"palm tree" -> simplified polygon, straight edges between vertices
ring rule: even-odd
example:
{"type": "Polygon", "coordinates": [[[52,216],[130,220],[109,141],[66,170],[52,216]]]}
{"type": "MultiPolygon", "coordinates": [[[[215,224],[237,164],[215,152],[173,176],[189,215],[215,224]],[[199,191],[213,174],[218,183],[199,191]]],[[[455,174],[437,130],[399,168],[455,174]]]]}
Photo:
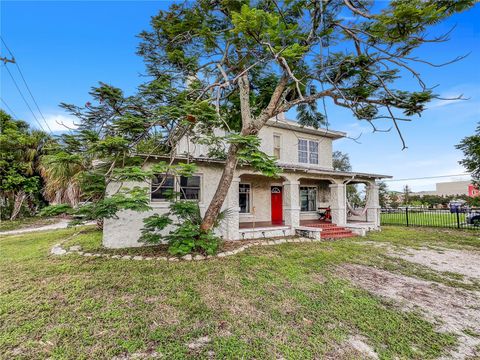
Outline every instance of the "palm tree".
{"type": "Polygon", "coordinates": [[[50,204],[58,204],[65,203],[75,207],[79,203],[81,196],[80,181],[79,177],[85,168],[80,155],[71,154],[61,151],[56,153],[42,156],[40,161],[39,168],[40,173],[45,182],[43,190],[43,195],[50,204]]]}
{"type": "Polygon", "coordinates": [[[0,139],[0,152],[1,168],[0,196],[2,200],[2,204],[6,209],[11,208],[10,216],[11,221],[17,218],[26,200],[29,200],[29,204],[32,209],[33,205],[33,200],[39,188],[39,177],[37,173],[38,161],[45,145],[51,138],[44,131],[31,130],[26,122],[14,119],[5,112],[0,110],[0,123],[2,131],[0,139]]]}

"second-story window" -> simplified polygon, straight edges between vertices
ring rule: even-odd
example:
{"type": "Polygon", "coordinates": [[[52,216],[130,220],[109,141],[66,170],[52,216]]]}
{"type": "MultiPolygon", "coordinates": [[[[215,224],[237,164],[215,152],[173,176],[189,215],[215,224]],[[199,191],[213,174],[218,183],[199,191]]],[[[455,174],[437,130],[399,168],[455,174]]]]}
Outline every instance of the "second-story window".
{"type": "Polygon", "coordinates": [[[298,139],[298,158],[300,163],[305,163],[318,164],[318,149],[319,145],[318,141],[302,139],[298,139]]]}
{"type": "Polygon", "coordinates": [[[281,149],[281,138],[279,134],[274,134],[273,137],[273,154],[276,159],[280,159],[281,149]]]}
{"type": "Polygon", "coordinates": [[[319,145],[317,141],[309,141],[309,162],[312,164],[318,164],[318,147],[319,145]]]}

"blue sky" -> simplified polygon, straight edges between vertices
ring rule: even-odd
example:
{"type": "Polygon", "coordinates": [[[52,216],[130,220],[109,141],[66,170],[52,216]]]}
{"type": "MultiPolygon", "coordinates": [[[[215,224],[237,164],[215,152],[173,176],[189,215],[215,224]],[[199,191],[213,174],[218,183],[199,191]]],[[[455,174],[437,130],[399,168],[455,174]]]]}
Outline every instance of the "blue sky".
{"type": "MultiPolygon", "coordinates": [[[[142,80],[140,76],[144,70],[142,59],[135,55],[138,33],[148,27],[150,17],[169,4],[165,1],[4,1],[0,3],[1,35],[15,55],[41,110],[53,130],[62,130],[61,122],[68,124],[72,121],[57,105],[61,102],[83,104],[89,100],[88,90],[100,81],[110,83],[132,93],[142,80]]],[[[349,139],[338,140],[334,148],[349,153],[355,171],[389,174],[398,179],[460,174],[465,171],[458,163],[462,154],[453,147],[465,136],[473,133],[480,116],[480,5],[470,10],[454,16],[431,30],[431,35],[438,35],[457,25],[449,42],[440,44],[429,44],[417,52],[418,56],[436,63],[446,62],[456,56],[471,52],[466,59],[443,68],[417,67],[428,85],[440,85],[434,90],[442,96],[454,96],[462,93],[470,100],[453,102],[433,101],[421,118],[414,118],[412,122],[400,124],[409,148],[402,151],[398,135],[393,131],[386,133],[372,133],[369,124],[357,121],[345,110],[327,106],[328,114],[332,129],[346,131],[352,138],[362,134],[357,143],[349,139]]],[[[1,96],[17,116],[28,121],[35,127],[36,123],[15,88],[2,65],[1,70],[1,96]]],[[[463,179],[460,177],[415,181],[388,182],[391,189],[400,189],[407,183],[415,190],[434,189],[435,182],[463,179]]],[[[411,77],[406,76],[400,80],[403,86],[410,88],[415,83],[411,77]]],[[[14,66],[7,64],[21,86],[21,81],[14,66]]],[[[3,45],[0,49],[1,56],[9,55],[3,45]]],[[[392,124],[385,122],[380,128],[388,129],[392,124]]]]}

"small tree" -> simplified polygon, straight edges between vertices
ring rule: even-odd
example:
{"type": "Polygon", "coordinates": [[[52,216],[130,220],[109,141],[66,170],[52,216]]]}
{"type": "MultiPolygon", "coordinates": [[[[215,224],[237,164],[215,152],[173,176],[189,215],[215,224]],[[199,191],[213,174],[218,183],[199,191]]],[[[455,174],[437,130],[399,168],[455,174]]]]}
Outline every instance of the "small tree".
{"type": "Polygon", "coordinates": [[[387,184],[383,181],[381,181],[377,184],[379,188],[379,203],[382,208],[387,207],[388,203],[388,188],[387,184]]]}
{"type": "Polygon", "coordinates": [[[456,146],[456,148],[462,150],[464,155],[464,159],[459,162],[462,165],[471,173],[473,181],[477,186],[480,186],[480,122],[477,127],[474,135],[466,137],[456,146]]]}
{"type": "Polygon", "coordinates": [[[334,170],[343,171],[352,171],[352,167],[350,161],[349,155],[340,151],[337,150],[332,153],[332,165],[334,170]]]}

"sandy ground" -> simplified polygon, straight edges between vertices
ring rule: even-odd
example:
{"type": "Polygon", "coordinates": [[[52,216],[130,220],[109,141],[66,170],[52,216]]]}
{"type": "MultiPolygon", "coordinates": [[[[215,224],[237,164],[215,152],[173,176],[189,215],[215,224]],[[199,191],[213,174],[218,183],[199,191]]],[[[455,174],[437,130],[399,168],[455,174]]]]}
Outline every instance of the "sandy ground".
{"type": "Polygon", "coordinates": [[[408,249],[403,252],[395,251],[390,254],[399,257],[408,261],[423,265],[437,271],[446,272],[446,271],[460,274],[470,278],[474,278],[480,280],[480,252],[470,251],[440,248],[436,249],[423,248],[419,249],[408,249]]]}
{"type": "MultiPolygon", "coordinates": [[[[440,284],[413,278],[366,266],[348,264],[340,267],[340,274],[358,286],[374,294],[394,301],[404,310],[417,310],[424,314],[426,319],[436,324],[439,331],[455,333],[458,337],[459,344],[458,348],[454,350],[445,358],[452,359],[462,359],[480,355],[475,353],[475,348],[480,345],[480,338],[466,334],[463,330],[469,330],[480,335],[480,293],[447,286],[440,284]]],[[[455,259],[455,255],[450,255],[455,259]]]]}

